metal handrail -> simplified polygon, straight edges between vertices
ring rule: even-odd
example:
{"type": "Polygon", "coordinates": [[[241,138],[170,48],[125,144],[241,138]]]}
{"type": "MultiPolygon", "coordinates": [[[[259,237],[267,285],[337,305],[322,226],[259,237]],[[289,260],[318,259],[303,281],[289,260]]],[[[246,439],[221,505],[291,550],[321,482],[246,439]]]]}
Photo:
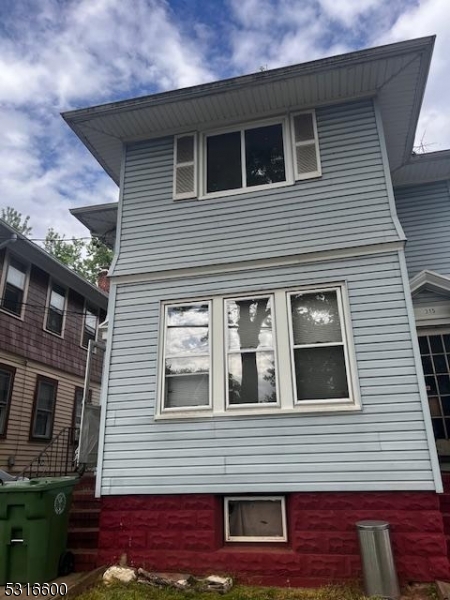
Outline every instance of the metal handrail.
{"type": "Polygon", "coordinates": [[[79,432],[78,428],[70,427],[64,427],[48,444],[19,474],[18,478],[52,477],[68,475],[77,471],[75,457],[75,453],[78,441],[77,433],[79,432]]]}

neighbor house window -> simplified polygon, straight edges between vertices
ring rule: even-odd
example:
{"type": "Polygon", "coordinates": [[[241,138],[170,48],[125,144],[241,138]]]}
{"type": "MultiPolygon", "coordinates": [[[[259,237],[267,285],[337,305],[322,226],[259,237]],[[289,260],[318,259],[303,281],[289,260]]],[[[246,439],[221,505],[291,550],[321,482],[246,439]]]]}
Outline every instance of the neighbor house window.
{"type": "Polygon", "coordinates": [[[206,173],[206,193],[224,192],[228,190],[249,189],[286,182],[285,147],[284,149],[285,128],[282,122],[274,124],[245,128],[230,132],[221,133],[216,135],[210,134],[205,137],[206,173]]]}
{"type": "Polygon", "coordinates": [[[36,384],[31,432],[30,437],[34,439],[50,440],[52,436],[57,388],[58,384],[57,381],[42,376],[38,376],[36,384]]]}
{"type": "Polygon", "coordinates": [[[270,296],[230,299],[225,300],[227,323],[227,358],[228,404],[235,405],[277,403],[272,307],[274,299],[270,296]]]}
{"type": "Polygon", "coordinates": [[[48,303],[46,318],[45,329],[50,332],[54,333],[57,335],[62,336],[66,301],[66,289],[59,285],[51,281],[49,288],[48,303]]]}
{"type": "Polygon", "coordinates": [[[160,387],[157,418],[176,416],[243,414],[358,410],[360,406],[354,365],[355,361],[344,285],[290,290],[276,290],[265,294],[245,295],[237,297],[215,297],[190,303],[163,305],[162,352],[160,356],[160,387]]]}
{"type": "Polygon", "coordinates": [[[22,316],[28,273],[28,266],[11,256],[9,256],[9,260],[7,262],[6,273],[1,301],[1,307],[7,311],[18,316],[22,316]]]}
{"type": "Polygon", "coordinates": [[[165,317],[164,354],[163,409],[179,409],[208,407],[210,403],[210,337],[209,333],[210,321],[210,305],[208,301],[204,303],[166,306],[165,317]]]}
{"type": "Polygon", "coordinates": [[[224,499],[225,533],[225,540],[229,542],[287,542],[286,510],[284,497],[256,497],[229,497],[224,499]]]}
{"type": "Polygon", "coordinates": [[[5,437],[6,433],[9,412],[13,387],[15,372],[15,368],[0,363],[0,437],[5,437]]]}
{"type": "Polygon", "coordinates": [[[90,340],[94,341],[96,340],[98,324],[99,320],[98,313],[97,309],[87,304],[86,304],[84,312],[84,321],[83,325],[82,346],[87,348],[90,340]]]}

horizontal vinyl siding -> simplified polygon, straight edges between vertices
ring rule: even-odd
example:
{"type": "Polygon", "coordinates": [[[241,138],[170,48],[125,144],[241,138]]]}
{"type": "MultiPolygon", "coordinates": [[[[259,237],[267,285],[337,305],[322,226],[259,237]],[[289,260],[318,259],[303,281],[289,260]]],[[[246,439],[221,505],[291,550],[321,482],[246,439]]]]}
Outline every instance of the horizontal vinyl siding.
{"type": "MultiPolygon", "coordinates": [[[[85,381],[80,377],[74,376],[32,361],[26,361],[12,354],[1,351],[0,356],[0,363],[15,367],[16,371],[14,381],[6,437],[0,440],[0,468],[10,472],[17,473],[28,465],[51,441],[46,440],[41,442],[29,441],[30,426],[32,415],[37,376],[44,376],[56,380],[58,384],[56,399],[55,417],[53,427],[53,439],[63,428],[72,426],[73,408],[76,387],[83,387],[85,381]],[[14,456],[15,466],[10,470],[7,465],[9,456],[14,456]]],[[[99,404],[99,385],[92,385],[92,400],[94,404],[99,404]]]]}
{"type": "Polygon", "coordinates": [[[108,392],[102,478],[102,494],[207,492],[224,493],[331,490],[434,489],[405,301],[397,253],[348,260],[170,281],[119,285],[117,291],[108,392]],[[347,280],[363,409],[355,413],[322,415],[263,415],[170,421],[154,420],[156,395],[157,355],[160,301],[262,291],[314,283],[333,282],[347,280]]]}
{"type": "Polygon", "coordinates": [[[302,181],[290,186],[214,199],[173,201],[173,137],[168,137],[128,146],[125,167],[120,252],[114,274],[137,273],[228,262],[245,259],[256,259],[395,240],[397,236],[390,213],[378,135],[372,101],[365,101],[352,104],[318,109],[317,114],[322,170],[321,178],[302,181]]]}
{"type": "Polygon", "coordinates": [[[408,187],[402,187],[395,190],[395,195],[398,215],[408,240],[406,246],[406,258],[409,273],[411,277],[424,270],[430,270],[450,277],[450,238],[449,234],[450,212],[450,200],[449,183],[445,181],[433,183],[408,187]]]}

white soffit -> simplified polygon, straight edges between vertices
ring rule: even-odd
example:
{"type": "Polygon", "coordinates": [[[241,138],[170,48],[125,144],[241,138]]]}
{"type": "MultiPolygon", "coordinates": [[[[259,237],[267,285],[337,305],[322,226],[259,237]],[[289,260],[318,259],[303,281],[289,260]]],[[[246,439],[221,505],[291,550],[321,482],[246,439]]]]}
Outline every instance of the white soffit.
{"type": "Polygon", "coordinates": [[[136,141],[205,127],[212,123],[243,120],[292,108],[311,107],[378,95],[383,121],[391,169],[397,168],[408,160],[411,153],[417,121],[422,101],[435,37],[426,37],[287,67],[164,93],[64,113],[61,115],[115,182],[119,183],[123,142],[136,141]]]}
{"type": "Polygon", "coordinates": [[[113,249],[115,240],[118,204],[117,202],[109,203],[78,208],[70,209],[71,214],[85,226],[86,226],[94,237],[98,237],[113,249]]]}

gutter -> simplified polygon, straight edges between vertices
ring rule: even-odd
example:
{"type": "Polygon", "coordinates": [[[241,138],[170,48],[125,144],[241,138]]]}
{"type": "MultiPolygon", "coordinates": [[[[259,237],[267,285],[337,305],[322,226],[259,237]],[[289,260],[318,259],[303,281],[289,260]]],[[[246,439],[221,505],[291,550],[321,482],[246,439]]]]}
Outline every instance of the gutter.
{"type": "Polygon", "coordinates": [[[13,242],[17,241],[17,235],[16,233],[12,233],[10,238],[1,242],[0,243],[0,250],[1,250],[9,245],[13,242]]]}

